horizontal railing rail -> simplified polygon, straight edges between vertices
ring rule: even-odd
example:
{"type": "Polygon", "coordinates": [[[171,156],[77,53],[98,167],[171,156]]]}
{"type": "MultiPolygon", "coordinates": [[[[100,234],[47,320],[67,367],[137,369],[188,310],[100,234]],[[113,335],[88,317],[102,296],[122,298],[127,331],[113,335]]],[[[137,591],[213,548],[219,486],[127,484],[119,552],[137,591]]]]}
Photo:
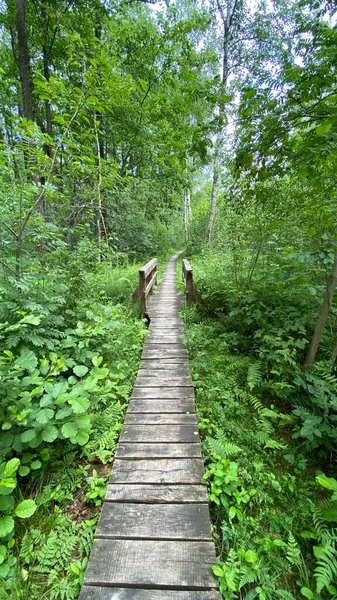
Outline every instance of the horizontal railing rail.
{"type": "Polygon", "coordinates": [[[134,303],[140,296],[140,307],[141,315],[144,316],[147,312],[147,308],[146,301],[149,294],[153,292],[153,288],[157,281],[157,272],[158,262],[157,258],[153,258],[145,265],[139,270],[139,282],[138,286],[132,295],[131,302],[134,303]]]}
{"type": "Polygon", "coordinates": [[[188,307],[192,307],[193,301],[195,301],[202,305],[204,304],[203,300],[201,296],[195,286],[193,280],[193,269],[190,263],[187,259],[183,259],[182,264],[182,279],[185,284],[186,288],[186,303],[188,307]]]}

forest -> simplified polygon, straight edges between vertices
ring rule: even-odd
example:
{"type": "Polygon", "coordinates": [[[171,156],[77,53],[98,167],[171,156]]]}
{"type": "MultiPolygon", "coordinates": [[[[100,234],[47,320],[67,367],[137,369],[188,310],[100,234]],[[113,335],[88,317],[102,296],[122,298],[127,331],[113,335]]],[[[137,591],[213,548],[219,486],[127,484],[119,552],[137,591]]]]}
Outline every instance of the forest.
{"type": "Polygon", "coordinates": [[[124,416],[137,371],[148,325],[130,299],[138,280],[138,268],[153,256],[158,258],[160,276],[170,255],[180,250],[190,260],[203,305],[182,309],[186,343],[190,357],[217,556],[214,568],[224,600],[336,600],[337,596],[337,306],[334,294],[337,281],[337,4],[331,0],[1,0],[0,11],[0,600],[77,600],[124,416]]]}

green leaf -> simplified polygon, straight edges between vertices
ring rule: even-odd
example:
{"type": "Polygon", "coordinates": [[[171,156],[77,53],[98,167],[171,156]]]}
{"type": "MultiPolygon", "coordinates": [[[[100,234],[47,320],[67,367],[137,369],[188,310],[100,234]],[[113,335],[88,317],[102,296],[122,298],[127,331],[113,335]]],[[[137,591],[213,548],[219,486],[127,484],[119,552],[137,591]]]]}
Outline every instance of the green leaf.
{"type": "Polygon", "coordinates": [[[55,399],[57,398],[68,390],[68,382],[66,381],[62,381],[57,383],[53,386],[52,394],[55,399]]]}
{"type": "Polygon", "coordinates": [[[41,466],[42,464],[40,460],[34,460],[31,464],[30,466],[32,470],[38,470],[41,466]]]}
{"type": "Polygon", "coordinates": [[[56,427],[51,425],[49,425],[42,433],[42,439],[47,442],[53,442],[58,436],[58,431],[56,427]]]}
{"type": "Polygon", "coordinates": [[[316,129],[316,134],[319,135],[323,135],[328,132],[331,128],[332,126],[332,122],[330,121],[325,121],[319,125],[316,129]]]}
{"type": "Polygon", "coordinates": [[[89,401],[87,398],[83,398],[79,397],[81,398],[75,398],[72,402],[71,404],[72,410],[75,414],[81,414],[85,413],[88,409],[90,404],[89,405],[89,401]]]}
{"type": "Polygon", "coordinates": [[[5,563],[0,566],[0,578],[5,579],[7,576],[10,570],[10,568],[6,560],[6,563],[5,563]]]}
{"type": "Polygon", "coordinates": [[[76,365],[73,370],[77,377],[82,377],[86,375],[88,373],[89,369],[84,365],[76,365]]]}
{"type": "Polygon", "coordinates": [[[245,560],[250,563],[253,563],[257,561],[258,560],[258,556],[255,551],[249,550],[246,552],[245,553],[245,560]]]}
{"type": "Polygon", "coordinates": [[[25,466],[21,466],[23,467],[20,467],[19,472],[20,476],[24,476],[28,475],[30,471],[29,467],[25,466]]]}
{"type": "Polygon", "coordinates": [[[20,438],[22,442],[27,443],[25,442],[29,442],[32,440],[36,437],[36,431],[32,429],[28,430],[27,430],[20,435],[20,438]]]}
{"type": "Polygon", "coordinates": [[[6,546],[2,545],[0,545],[0,563],[1,565],[4,561],[5,557],[7,553],[7,549],[6,546]]]}
{"type": "Polygon", "coordinates": [[[45,424],[49,422],[53,417],[54,415],[54,411],[50,409],[46,408],[40,410],[36,416],[36,420],[41,424],[45,424]]]}
{"type": "Polygon", "coordinates": [[[101,356],[95,356],[92,358],[92,362],[95,367],[99,367],[103,360],[103,357],[101,356]]]}
{"type": "Polygon", "coordinates": [[[212,567],[213,572],[216,576],[221,577],[224,575],[223,570],[220,566],[216,565],[212,567]]]}
{"type": "Polygon", "coordinates": [[[0,499],[0,510],[2,511],[6,511],[12,508],[13,504],[14,504],[14,500],[12,495],[8,495],[6,496],[1,496],[0,499]]]}
{"type": "Polygon", "coordinates": [[[19,467],[21,461],[17,458],[13,458],[7,462],[4,471],[4,478],[9,478],[13,476],[19,467]]]}
{"type": "Polygon", "coordinates": [[[28,518],[32,516],[35,512],[37,508],[37,506],[34,500],[30,499],[26,499],[17,505],[15,511],[15,515],[20,518],[28,518]]]}
{"type": "Polygon", "coordinates": [[[331,506],[333,507],[326,508],[322,510],[322,514],[325,520],[331,522],[337,522],[337,506],[331,506]]]}
{"type": "Polygon", "coordinates": [[[66,438],[70,438],[76,436],[78,429],[77,425],[73,422],[68,422],[63,425],[61,431],[64,437],[66,438]]]}
{"type": "Polygon", "coordinates": [[[27,350],[22,352],[19,358],[15,361],[15,365],[28,370],[32,370],[36,368],[38,363],[38,359],[32,351],[27,350]]]}
{"type": "Polygon", "coordinates": [[[308,588],[306,587],[302,587],[300,590],[301,594],[309,600],[313,600],[314,596],[313,592],[308,588]]]}
{"type": "Polygon", "coordinates": [[[76,421],[75,421],[79,429],[89,429],[91,425],[90,415],[81,415],[76,418],[76,421]]]}
{"type": "Polygon", "coordinates": [[[83,446],[88,442],[89,438],[89,434],[84,431],[77,431],[79,432],[75,435],[77,436],[72,437],[70,441],[74,444],[80,444],[78,445],[83,446]]]}
{"type": "Polygon", "coordinates": [[[316,480],[319,484],[320,485],[326,489],[333,491],[337,491],[337,481],[336,479],[327,477],[323,474],[316,476],[316,480]]]}
{"type": "Polygon", "coordinates": [[[13,531],[14,527],[14,519],[10,516],[4,516],[0,517],[0,537],[5,537],[13,531]]]}

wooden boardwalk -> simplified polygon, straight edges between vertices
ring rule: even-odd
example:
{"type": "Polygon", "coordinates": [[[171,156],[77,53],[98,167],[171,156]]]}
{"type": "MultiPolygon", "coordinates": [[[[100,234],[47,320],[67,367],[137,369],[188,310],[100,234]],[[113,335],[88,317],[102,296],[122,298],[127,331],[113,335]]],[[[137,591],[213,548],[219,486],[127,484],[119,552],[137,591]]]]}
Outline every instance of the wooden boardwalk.
{"type": "Polygon", "coordinates": [[[211,568],[215,563],[215,549],[212,543],[206,486],[200,484],[204,470],[195,412],[194,392],[189,375],[187,354],[182,342],[183,327],[178,314],[180,303],[176,286],[176,256],[169,261],[159,293],[152,299],[149,310],[151,325],[142,356],[142,360],[122,431],[107,492],[79,600],[221,600],[211,568]]]}

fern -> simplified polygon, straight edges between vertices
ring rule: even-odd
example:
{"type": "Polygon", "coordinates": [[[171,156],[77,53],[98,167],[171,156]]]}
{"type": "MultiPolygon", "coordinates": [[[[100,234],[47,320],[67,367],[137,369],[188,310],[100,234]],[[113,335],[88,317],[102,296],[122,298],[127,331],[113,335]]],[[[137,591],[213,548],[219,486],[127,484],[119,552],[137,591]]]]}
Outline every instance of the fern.
{"type": "Polygon", "coordinates": [[[207,437],[207,445],[212,454],[218,456],[222,458],[226,458],[229,456],[233,456],[237,454],[243,450],[236,445],[232,443],[227,441],[225,436],[217,433],[216,438],[207,437]]]}
{"type": "Polygon", "coordinates": [[[251,391],[260,383],[262,378],[261,369],[261,364],[258,362],[251,364],[248,369],[247,382],[248,387],[251,391]]]}
{"type": "Polygon", "coordinates": [[[240,576],[239,589],[250,583],[253,583],[259,580],[259,575],[257,571],[252,569],[251,567],[244,565],[240,567],[240,576]]]}
{"type": "Polygon", "coordinates": [[[336,546],[334,542],[331,542],[322,546],[318,546],[314,547],[314,552],[317,559],[317,565],[314,571],[314,576],[316,580],[316,587],[318,594],[325,588],[327,589],[330,585],[336,581],[337,575],[337,557],[336,546]]]}
{"type": "Polygon", "coordinates": [[[264,448],[277,449],[285,449],[286,447],[286,445],[282,443],[272,439],[268,439],[265,444],[264,447],[264,448]]]}
{"type": "Polygon", "coordinates": [[[289,562],[294,566],[299,564],[300,552],[300,550],[295,538],[291,531],[289,533],[287,546],[286,551],[286,557],[289,562]]]}

